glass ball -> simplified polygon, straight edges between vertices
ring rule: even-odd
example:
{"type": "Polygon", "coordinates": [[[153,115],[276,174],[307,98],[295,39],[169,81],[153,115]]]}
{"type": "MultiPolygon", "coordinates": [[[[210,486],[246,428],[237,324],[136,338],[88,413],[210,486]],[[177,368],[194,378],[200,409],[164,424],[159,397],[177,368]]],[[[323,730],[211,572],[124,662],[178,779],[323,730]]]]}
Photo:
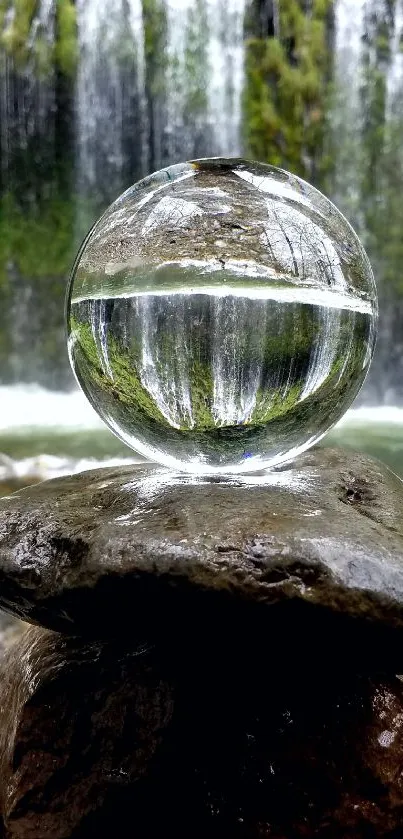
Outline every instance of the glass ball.
{"type": "Polygon", "coordinates": [[[90,231],[80,250],[72,272],[67,301],[69,355],[77,380],[98,414],[125,443],[148,458],[182,470],[203,473],[240,473],[268,467],[291,459],[320,439],[348,408],[365,378],[374,348],[377,312],[376,292],[369,260],[350,224],[326,197],[301,179],[275,167],[239,159],[214,158],[178,164],[155,173],[131,187],[110,206],[90,231]]]}

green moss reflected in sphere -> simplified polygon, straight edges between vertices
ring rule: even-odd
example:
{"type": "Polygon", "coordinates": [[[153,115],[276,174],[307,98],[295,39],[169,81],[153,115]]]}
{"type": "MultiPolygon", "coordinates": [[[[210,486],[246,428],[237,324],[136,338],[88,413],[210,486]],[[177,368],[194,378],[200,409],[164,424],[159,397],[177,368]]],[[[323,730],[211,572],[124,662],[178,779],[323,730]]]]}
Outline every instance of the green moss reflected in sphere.
{"type": "Polygon", "coordinates": [[[347,411],[366,375],[374,347],[377,310],[376,293],[369,261],[353,229],[329,200],[301,179],[271,166],[239,160],[213,159],[179,164],[156,173],[134,185],[109,207],[87,236],[77,258],[69,287],[67,310],[70,360],[79,383],[101,418],[125,443],[151,459],[187,471],[211,473],[247,472],[289,460],[318,440],[347,411]]]}

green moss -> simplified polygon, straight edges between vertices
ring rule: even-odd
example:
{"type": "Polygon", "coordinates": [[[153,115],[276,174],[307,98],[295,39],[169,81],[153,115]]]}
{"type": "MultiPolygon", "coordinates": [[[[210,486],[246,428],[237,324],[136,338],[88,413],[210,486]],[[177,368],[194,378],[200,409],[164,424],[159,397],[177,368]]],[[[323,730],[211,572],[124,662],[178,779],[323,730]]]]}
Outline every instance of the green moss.
{"type": "Polygon", "coordinates": [[[156,97],[163,95],[165,88],[165,75],[167,64],[166,46],[167,34],[167,24],[166,9],[162,0],[142,0],[142,5],[144,36],[144,53],[146,69],[146,83],[151,96],[156,97]]]}
{"type": "Polygon", "coordinates": [[[70,320],[70,332],[74,334],[76,345],[75,354],[79,351],[87,369],[87,386],[91,395],[95,391],[100,391],[104,396],[107,403],[108,398],[128,408],[134,420],[139,414],[142,421],[149,420],[156,422],[168,427],[169,425],[157,407],[154,400],[143,386],[137,373],[131,357],[111,335],[108,339],[108,353],[110,365],[113,372],[113,380],[107,376],[100,363],[99,354],[89,324],[83,323],[72,316],[70,320]]]}
{"type": "Polygon", "coordinates": [[[8,53],[13,55],[16,61],[20,63],[26,61],[29,55],[29,49],[28,44],[30,31],[35,15],[37,12],[39,0],[14,0],[11,4],[11,0],[3,0],[0,9],[0,22],[2,25],[2,30],[0,36],[0,46],[4,48],[8,53]],[[12,10],[13,14],[6,14],[12,10]]]}
{"type": "Polygon", "coordinates": [[[76,69],[78,54],[76,7],[73,0],[57,0],[56,13],[56,26],[57,34],[55,46],[55,60],[62,73],[66,75],[73,75],[76,69]]]}
{"type": "Polygon", "coordinates": [[[78,53],[76,17],[76,11],[74,0],[56,0],[55,27],[56,35],[54,43],[50,42],[39,27],[35,27],[35,36],[32,37],[34,21],[38,14],[40,0],[0,0],[0,47],[13,58],[17,67],[23,66],[29,62],[35,74],[39,77],[46,76],[55,66],[68,76],[74,74],[76,66],[78,53]]]}
{"type": "Polygon", "coordinates": [[[10,263],[16,266],[20,275],[34,281],[44,278],[65,276],[69,269],[73,256],[75,246],[74,237],[74,210],[72,204],[58,200],[50,201],[41,207],[28,212],[20,207],[9,193],[0,199],[0,282],[5,282],[6,272],[6,265],[10,263]]]}
{"type": "Polygon", "coordinates": [[[192,408],[192,414],[195,425],[200,431],[206,430],[214,427],[214,420],[212,414],[213,392],[213,380],[211,367],[194,359],[192,363],[189,378],[189,386],[192,408]]]}
{"type": "Polygon", "coordinates": [[[331,0],[314,0],[310,16],[305,14],[298,0],[283,0],[279,6],[279,33],[275,36],[262,38],[251,35],[246,39],[244,110],[245,140],[248,153],[251,157],[286,167],[306,177],[314,177],[322,142],[326,118],[325,105],[329,73],[329,55],[327,45],[327,18],[331,0]]]}
{"type": "Polygon", "coordinates": [[[281,416],[286,414],[294,408],[303,389],[303,382],[298,382],[289,389],[286,396],[276,390],[270,391],[259,389],[257,393],[255,407],[251,416],[250,424],[264,424],[281,416]]]}

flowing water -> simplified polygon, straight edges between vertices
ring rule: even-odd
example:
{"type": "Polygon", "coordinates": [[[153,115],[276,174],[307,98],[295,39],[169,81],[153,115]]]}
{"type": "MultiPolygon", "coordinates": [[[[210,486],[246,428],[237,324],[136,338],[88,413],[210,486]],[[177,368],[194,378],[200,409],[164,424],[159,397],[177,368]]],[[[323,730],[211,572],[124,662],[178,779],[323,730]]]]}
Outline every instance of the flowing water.
{"type": "MultiPolygon", "coordinates": [[[[99,419],[82,393],[78,391],[68,394],[61,392],[48,391],[37,386],[0,387],[0,403],[4,408],[0,416],[0,491],[11,491],[27,483],[103,466],[112,466],[139,462],[141,458],[117,439],[99,419]]],[[[395,408],[352,408],[324,440],[322,445],[340,445],[363,451],[384,461],[397,474],[403,478],[403,410],[395,408]]]]}
{"type": "MultiPolygon", "coordinates": [[[[244,77],[243,21],[247,0],[165,0],[166,24],[160,57],[168,56],[169,71],[154,66],[152,78],[147,68],[142,0],[76,0],[79,44],[78,82],[60,102],[60,79],[52,64],[44,73],[34,73],[35,62],[54,51],[56,0],[39,0],[27,39],[28,61],[17,64],[3,51],[0,63],[0,176],[2,191],[23,196],[28,211],[40,195],[47,202],[60,186],[54,176],[60,157],[61,139],[69,145],[72,133],[76,238],[81,236],[93,210],[85,202],[105,206],[123,187],[153,169],[176,160],[214,153],[239,155],[242,151],[241,107],[244,77]],[[163,94],[159,92],[162,71],[164,79],[163,94]],[[197,55],[196,66],[188,59],[197,55]]],[[[335,0],[335,95],[330,116],[337,160],[333,199],[356,225],[365,243],[368,236],[362,197],[362,158],[365,142],[364,54],[368,35],[387,8],[393,9],[389,31],[390,48],[378,69],[374,63],[374,49],[369,57],[375,80],[379,69],[386,77],[386,127],[399,111],[403,72],[403,2],[387,3],[383,0],[335,0]]],[[[58,470],[86,464],[83,458],[124,457],[129,455],[116,439],[91,419],[80,394],[53,393],[23,384],[0,388],[2,472],[32,472],[46,476],[58,470]]],[[[12,284],[0,311],[1,329],[12,323],[2,366],[3,381],[41,381],[62,388],[68,380],[63,363],[62,291],[45,276],[44,293],[40,292],[39,269],[35,266],[35,278],[21,279],[11,257],[5,267],[12,284]],[[41,351],[54,341],[56,349],[47,357],[41,351]]],[[[356,409],[333,435],[375,452],[402,473],[403,415],[394,405],[400,405],[403,397],[403,347],[398,327],[402,320],[399,302],[381,299],[381,332],[374,371],[361,400],[391,406],[380,409],[356,409]]],[[[215,400],[217,415],[230,408],[228,394],[216,385],[215,400]]],[[[307,388],[318,386],[319,359],[312,366],[307,388]]],[[[377,173],[380,192],[376,201],[382,209],[385,169],[377,173]]],[[[6,28],[14,16],[11,3],[3,23],[6,28]]],[[[243,394],[243,411],[249,410],[250,393],[243,394]]],[[[381,290],[383,263],[375,266],[381,290]]],[[[145,365],[151,378],[154,360],[145,365]]],[[[106,336],[96,335],[100,348],[106,336]]]]}
{"type": "Polygon", "coordinates": [[[350,381],[356,382],[356,390],[367,368],[373,341],[373,315],[371,303],[356,297],[318,289],[268,286],[226,288],[221,285],[197,287],[195,271],[191,289],[181,292],[127,293],[111,298],[71,298],[71,353],[84,390],[100,414],[133,448],[143,451],[150,448],[202,466],[205,456],[212,465],[220,465],[222,456],[242,460],[253,457],[257,465],[269,450],[275,458],[302,445],[305,439],[317,438],[335,420],[349,403],[350,381]],[[214,429],[222,429],[225,435],[217,434],[214,429]],[[100,361],[104,375],[98,374],[100,361]]]}
{"type": "Polygon", "coordinates": [[[150,94],[145,61],[145,38],[142,0],[77,0],[77,12],[80,54],[76,95],[77,120],[76,147],[78,198],[88,198],[100,189],[104,199],[120,193],[125,177],[135,174],[139,177],[178,160],[206,156],[213,150],[219,155],[239,156],[241,149],[241,106],[243,83],[243,27],[245,0],[207,0],[206,4],[191,0],[167,0],[164,6],[166,17],[161,67],[155,66],[154,88],[160,73],[163,80],[163,99],[156,92],[150,108],[150,94]]]}

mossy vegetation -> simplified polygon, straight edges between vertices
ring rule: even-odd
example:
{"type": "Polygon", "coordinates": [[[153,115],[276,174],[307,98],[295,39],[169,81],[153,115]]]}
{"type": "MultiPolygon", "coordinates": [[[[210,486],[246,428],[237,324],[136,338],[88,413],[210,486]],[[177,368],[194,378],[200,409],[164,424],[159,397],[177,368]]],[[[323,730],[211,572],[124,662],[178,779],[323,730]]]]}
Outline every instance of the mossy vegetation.
{"type": "Polygon", "coordinates": [[[5,281],[8,266],[14,266],[20,276],[38,282],[43,278],[65,276],[74,254],[74,209],[71,203],[56,199],[42,206],[39,212],[28,213],[15,200],[11,194],[5,194],[0,201],[0,283],[5,281]]]}
{"type": "Polygon", "coordinates": [[[70,320],[69,329],[74,338],[74,353],[86,374],[87,389],[90,396],[98,393],[104,396],[107,405],[109,398],[123,406],[128,409],[133,421],[141,421],[147,418],[168,427],[169,425],[159,410],[155,402],[143,386],[129,353],[120,346],[118,341],[110,335],[108,339],[108,354],[110,366],[113,373],[113,379],[106,373],[101,364],[98,351],[90,325],[72,316],[70,320]]]}
{"type": "Polygon", "coordinates": [[[261,5],[260,0],[251,0],[245,25],[246,43],[244,106],[244,128],[247,153],[253,158],[290,169],[298,174],[318,181],[322,144],[326,122],[326,104],[331,56],[328,46],[328,22],[332,4],[330,0],[312,0],[309,15],[300,0],[282,0],[277,4],[272,4],[274,16],[267,21],[266,30],[257,34],[258,9],[261,5]],[[275,18],[276,7],[279,14],[275,18]]]}
{"type": "Polygon", "coordinates": [[[74,0],[57,0],[56,11],[56,29],[55,52],[55,60],[56,64],[62,73],[69,76],[73,76],[76,70],[78,55],[76,8],[74,0]]]}
{"type": "Polygon", "coordinates": [[[0,49],[13,58],[17,66],[22,69],[26,63],[30,62],[31,70],[41,76],[48,74],[56,66],[64,73],[74,75],[78,55],[77,40],[76,11],[74,0],[56,0],[53,21],[55,36],[54,41],[49,39],[40,22],[39,12],[40,0],[0,0],[0,49]]]}
{"type": "MultiPolygon", "coordinates": [[[[0,40],[0,46],[20,64],[27,60],[30,54],[29,41],[29,36],[33,21],[37,13],[39,0],[0,0],[0,25],[1,29],[0,40]]],[[[34,48],[34,57],[36,58],[35,51],[40,59],[39,66],[44,65],[44,56],[40,54],[43,52],[44,46],[42,41],[34,48]]]]}

